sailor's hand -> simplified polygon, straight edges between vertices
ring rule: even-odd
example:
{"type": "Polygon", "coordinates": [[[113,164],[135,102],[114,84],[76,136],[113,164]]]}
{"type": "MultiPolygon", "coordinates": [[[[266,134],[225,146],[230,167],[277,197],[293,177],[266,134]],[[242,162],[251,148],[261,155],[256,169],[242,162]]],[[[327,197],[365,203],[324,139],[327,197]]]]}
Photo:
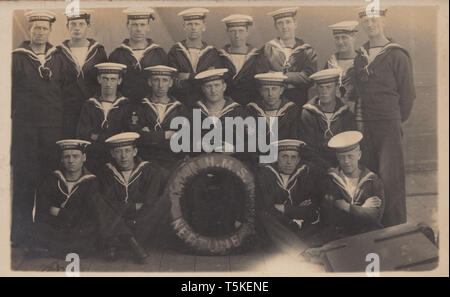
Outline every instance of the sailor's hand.
{"type": "Polygon", "coordinates": [[[150,132],[150,129],[146,126],[147,127],[143,127],[141,130],[145,132],[150,132]]]}
{"type": "Polygon", "coordinates": [[[285,205],[283,204],[274,204],[274,207],[279,211],[282,213],[286,212],[285,211],[285,205]]]}
{"type": "Polygon", "coordinates": [[[348,212],[349,212],[350,204],[348,203],[343,199],[338,199],[340,200],[335,200],[334,202],[334,206],[338,209],[348,212]]]}
{"type": "Polygon", "coordinates": [[[92,133],[90,137],[92,139],[90,140],[97,141],[99,135],[94,133],[92,133]]]}
{"type": "Polygon", "coordinates": [[[167,131],[165,131],[165,139],[170,139],[175,133],[175,131],[169,130],[167,131]]]}
{"type": "Polygon", "coordinates": [[[143,207],[143,203],[136,203],[136,210],[138,211],[143,207]]]}
{"type": "Polygon", "coordinates": [[[298,219],[293,219],[293,222],[296,223],[299,228],[300,229],[301,229],[303,224],[304,220],[298,219]]]}
{"type": "Polygon", "coordinates": [[[50,211],[49,209],[51,215],[56,216],[58,216],[59,212],[60,212],[60,208],[56,207],[52,207],[54,206],[50,207],[50,211]]]}
{"type": "Polygon", "coordinates": [[[380,207],[382,203],[381,199],[375,196],[367,199],[366,200],[361,207],[366,208],[378,208],[380,207]]]}

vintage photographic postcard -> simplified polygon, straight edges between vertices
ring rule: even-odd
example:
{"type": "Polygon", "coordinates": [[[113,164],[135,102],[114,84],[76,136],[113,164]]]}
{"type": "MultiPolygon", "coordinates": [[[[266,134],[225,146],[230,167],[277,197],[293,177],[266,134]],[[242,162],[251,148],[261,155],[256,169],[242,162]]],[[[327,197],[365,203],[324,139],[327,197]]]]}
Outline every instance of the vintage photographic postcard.
{"type": "MultiPolygon", "coordinates": [[[[0,275],[39,276],[155,275],[172,276],[326,276],[345,275],[376,276],[448,276],[448,1],[416,1],[368,0],[328,1],[104,1],[68,0],[0,2],[2,73],[1,144],[1,208],[0,275]]],[[[215,290],[191,282],[180,291],[215,290]]],[[[235,283],[222,290],[240,290],[235,283]]],[[[256,284],[255,291],[265,290],[256,284]]]]}

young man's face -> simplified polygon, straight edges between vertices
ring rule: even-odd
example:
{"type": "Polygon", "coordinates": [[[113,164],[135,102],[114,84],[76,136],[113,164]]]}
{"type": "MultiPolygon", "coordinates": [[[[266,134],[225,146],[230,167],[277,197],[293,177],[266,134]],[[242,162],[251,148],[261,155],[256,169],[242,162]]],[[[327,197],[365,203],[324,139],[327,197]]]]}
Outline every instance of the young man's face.
{"type": "Polygon", "coordinates": [[[338,162],[340,167],[346,175],[350,175],[355,172],[358,168],[359,161],[361,157],[361,152],[359,148],[359,147],[351,151],[342,153],[338,153],[336,154],[338,162]]]}
{"type": "Polygon", "coordinates": [[[136,20],[129,20],[127,26],[129,33],[130,39],[135,42],[139,42],[145,40],[146,36],[146,33],[150,30],[149,21],[148,19],[138,19],[136,20]]]}
{"type": "Polygon", "coordinates": [[[48,40],[51,31],[51,27],[50,22],[46,21],[35,21],[31,24],[30,33],[30,38],[32,43],[38,45],[40,45],[44,44],[49,41],[48,40]]]}
{"type": "Polygon", "coordinates": [[[235,27],[231,27],[227,29],[227,33],[232,46],[237,47],[241,47],[246,45],[247,39],[249,34],[248,32],[248,28],[245,26],[237,26],[235,27]]]}
{"type": "Polygon", "coordinates": [[[173,81],[172,77],[163,75],[154,75],[149,78],[148,79],[148,83],[149,85],[152,89],[153,95],[157,97],[166,97],[169,90],[172,86],[173,85],[173,81]]]}
{"type": "Polygon", "coordinates": [[[281,100],[281,96],[284,91],[284,87],[280,86],[272,85],[262,85],[259,87],[259,91],[262,97],[264,103],[268,106],[275,106],[279,104],[281,100]]]}
{"type": "Polygon", "coordinates": [[[286,175],[290,175],[293,173],[300,161],[299,151],[282,151],[278,153],[278,168],[281,173],[286,175]]]}
{"type": "Polygon", "coordinates": [[[335,46],[338,53],[346,53],[353,50],[354,46],[354,38],[352,35],[348,34],[335,34],[334,37],[335,46]]]}
{"type": "Polygon", "coordinates": [[[279,19],[275,22],[275,27],[277,31],[278,35],[281,39],[288,39],[295,38],[295,34],[297,26],[297,24],[294,18],[292,17],[287,17],[279,19]]]}
{"type": "Polygon", "coordinates": [[[68,22],[67,26],[71,39],[75,40],[79,40],[84,39],[87,37],[88,29],[90,26],[85,19],[75,19],[77,20],[72,20],[68,22]]]}
{"type": "Polygon", "coordinates": [[[201,39],[202,35],[202,31],[203,32],[207,29],[203,20],[190,20],[188,21],[184,21],[184,23],[183,28],[186,33],[186,37],[191,40],[200,39],[201,39]]]}
{"type": "Polygon", "coordinates": [[[111,150],[111,155],[118,165],[121,171],[125,171],[132,170],[134,166],[134,159],[137,154],[137,148],[131,145],[128,146],[118,147],[111,150]]]}
{"type": "Polygon", "coordinates": [[[325,83],[317,84],[316,86],[319,96],[320,101],[323,103],[329,103],[335,100],[337,84],[336,82],[328,82],[330,83],[325,83]]]}
{"type": "Polygon", "coordinates": [[[121,84],[122,80],[119,75],[120,74],[107,73],[103,73],[105,74],[100,74],[98,77],[98,81],[101,87],[101,91],[103,96],[108,96],[115,95],[117,91],[117,87],[121,84]]]}
{"type": "Polygon", "coordinates": [[[362,27],[368,36],[369,37],[376,37],[382,35],[384,35],[384,29],[385,21],[384,17],[381,16],[377,17],[370,17],[366,16],[360,19],[360,23],[362,27]]]}
{"type": "Polygon", "coordinates": [[[204,83],[201,87],[207,101],[214,103],[224,99],[224,93],[226,89],[226,83],[221,79],[217,80],[216,80],[204,83]]]}
{"type": "Polygon", "coordinates": [[[61,163],[64,171],[69,173],[73,173],[78,172],[83,168],[84,163],[86,160],[86,155],[82,152],[79,150],[65,150],[62,152],[61,159],[61,163]]]}

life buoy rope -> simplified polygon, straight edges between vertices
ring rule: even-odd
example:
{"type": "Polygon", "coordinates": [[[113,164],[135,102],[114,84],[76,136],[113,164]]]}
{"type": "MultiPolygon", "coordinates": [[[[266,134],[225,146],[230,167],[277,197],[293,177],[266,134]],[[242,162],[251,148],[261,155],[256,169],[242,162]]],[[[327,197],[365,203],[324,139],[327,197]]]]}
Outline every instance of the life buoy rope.
{"type": "Polygon", "coordinates": [[[250,171],[242,162],[231,156],[224,154],[213,153],[199,156],[189,160],[178,168],[174,172],[169,180],[167,188],[167,194],[171,202],[171,209],[172,227],[175,233],[184,243],[192,248],[197,252],[209,254],[227,254],[232,251],[243,247],[250,241],[255,232],[255,183],[253,174],[250,171]],[[203,235],[195,231],[183,215],[182,210],[181,203],[188,181],[206,170],[224,170],[237,177],[242,181],[245,191],[245,200],[243,205],[245,205],[244,218],[241,226],[229,234],[221,236],[215,237],[203,235]]]}

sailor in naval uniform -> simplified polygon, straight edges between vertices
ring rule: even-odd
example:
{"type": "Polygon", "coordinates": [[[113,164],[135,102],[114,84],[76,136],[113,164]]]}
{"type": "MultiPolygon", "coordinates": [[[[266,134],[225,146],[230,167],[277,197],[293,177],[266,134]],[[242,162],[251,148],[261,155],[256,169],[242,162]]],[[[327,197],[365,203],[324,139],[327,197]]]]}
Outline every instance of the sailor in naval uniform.
{"type": "Polygon", "coordinates": [[[120,88],[120,92],[134,102],[138,101],[148,94],[150,90],[147,81],[144,68],[157,65],[167,65],[167,55],[164,49],[151,39],[145,36],[150,29],[150,20],[154,20],[155,11],[150,8],[128,8],[122,12],[127,15],[127,28],[129,32],[129,38],[125,39],[109,56],[109,61],[123,64],[127,66],[127,70],[123,77],[123,82],[120,88]]]}
{"type": "Polygon", "coordinates": [[[260,166],[256,176],[257,184],[257,221],[260,228],[262,238],[267,240],[279,248],[287,252],[300,252],[301,248],[308,246],[308,242],[319,230],[320,214],[319,216],[320,192],[317,183],[318,177],[317,172],[303,160],[303,152],[304,142],[294,139],[284,139],[272,144],[278,146],[278,157],[275,163],[260,166]]]}
{"type": "Polygon", "coordinates": [[[49,11],[29,11],[25,15],[28,21],[28,30],[30,34],[30,40],[25,41],[12,52],[12,89],[11,98],[12,136],[11,159],[13,183],[12,224],[11,240],[15,244],[26,244],[29,230],[32,220],[32,213],[35,191],[44,177],[57,167],[56,149],[55,142],[61,138],[63,123],[63,99],[61,88],[64,82],[63,63],[58,55],[56,55],[57,50],[48,41],[56,15],[49,11]]]}
{"type": "Polygon", "coordinates": [[[322,241],[325,242],[345,237],[378,229],[383,227],[381,221],[385,205],[385,200],[383,183],[379,176],[369,170],[360,163],[362,153],[359,144],[363,136],[359,131],[348,131],[336,135],[328,141],[328,146],[335,152],[338,162],[338,166],[328,170],[327,174],[322,186],[323,192],[323,196],[321,208],[321,217],[323,221],[323,229],[320,236],[322,241]]]}
{"type": "Polygon", "coordinates": [[[130,117],[130,131],[138,132],[141,136],[138,143],[140,155],[144,160],[156,162],[161,166],[169,170],[179,162],[183,157],[182,153],[173,153],[170,146],[170,138],[175,133],[170,127],[172,120],[177,117],[188,117],[190,112],[181,102],[169,94],[169,90],[173,87],[174,81],[178,71],[174,68],[162,65],[147,67],[146,70],[148,77],[148,83],[151,88],[151,92],[145,97],[134,107],[130,117]]]}
{"type": "Polygon", "coordinates": [[[101,87],[100,92],[86,101],[83,105],[77,128],[77,138],[89,141],[93,143],[88,149],[88,167],[95,175],[98,170],[108,159],[107,149],[105,146],[105,140],[113,135],[127,130],[130,110],[129,98],[123,96],[117,90],[122,81],[123,73],[126,68],[126,65],[108,62],[95,65],[98,70],[97,78],[101,87]]]}
{"type": "Polygon", "coordinates": [[[107,56],[103,46],[93,39],[86,37],[91,26],[91,19],[93,12],[90,10],[80,10],[78,14],[66,14],[67,20],[67,28],[70,34],[70,39],[65,40],[61,44],[57,46],[59,54],[64,62],[64,67],[65,83],[63,88],[64,110],[64,136],[67,138],[74,138],[76,134],[76,129],[80,115],[82,106],[85,101],[95,95],[99,88],[97,77],[97,71],[94,65],[107,61],[107,56]]]}
{"type": "Polygon", "coordinates": [[[323,161],[322,166],[326,169],[331,166],[336,166],[337,162],[334,152],[329,149],[327,145],[330,138],[341,132],[355,129],[355,123],[353,114],[349,109],[336,95],[336,90],[341,72],[340,69],[333,68],[320,71],[312,75],[310,78],[315,81],[319,95],[313,98],[306,104],[303,107],[300,124],[304,132],[304,140],[316,151],[323,161]]]}
{"type": "Polygon", "coordinates": [[[174,95],[183,103],[187,106],[192,107],[201,95],[201,91],[195,86],[194,76],[203,71],[213,68],[222,68],[222,60],[216,48],[202,40],[202,35],[206,28],[205,19],[210,10],[203,8],[190,8],[177,14],[183,18],[183,28],[186,34],[186,39],[176,43],[170,50],[168,55],[169,62],[169,66],[177,69],[179,73],[176,82],[176,89],[174,95]]]}
{"type": "Polygon", "coordinates": [[[317,71],[317,56],[316,52],[312,46],[306,43],[301,39],[296,37],[296,31],[297,25],[296,16],[298,9],[297,7],[279,9],[268,14],[273,17],[275,28],[278,33],[278,37],[266,43],[262,48],[264,59],[260,59],[262,65],[258,65],[258,72],[267,72],[271,71],[282,72],[289,78],[286,79],[287,87],[285,94],[286,98],[293,101],[300,107],[308,101],[308,90],[312,84],[309,76],[317,71]]]}
{"type": "Polygon", "coordinates": [[[253,17],[246,15],[234,14],[222,19],[225,24],[230,43],[224,46],[219,52],[223,60],[223,66],[229,70],[227,74],[229,78],[227,81],[227,94],[240,104],[245,105],[252,101],[255,101],[258,95],[254,77],[256,73],[256,61],[259,55],[260,51],[246,42],[249,35],[249,27],[253,25],[253,17]]]}
{"type": "Polygon", "coordinates": [[[328,26],[332,31],[336,48],[336,52],[330,56],[325,65],[324,69],[334,68],[342,70],[339,79],[339,87],[337,90],[337,96],[340,97],[343,102],[349,106],[351,111],[355,114],[356,108],[360,108],[360,104],[356,107],[357,103],[356,92],[353,85],[353,64],[356,54],[354,45],[357,29],[358,22],[354,21],[344,21],[328,26]]]}

